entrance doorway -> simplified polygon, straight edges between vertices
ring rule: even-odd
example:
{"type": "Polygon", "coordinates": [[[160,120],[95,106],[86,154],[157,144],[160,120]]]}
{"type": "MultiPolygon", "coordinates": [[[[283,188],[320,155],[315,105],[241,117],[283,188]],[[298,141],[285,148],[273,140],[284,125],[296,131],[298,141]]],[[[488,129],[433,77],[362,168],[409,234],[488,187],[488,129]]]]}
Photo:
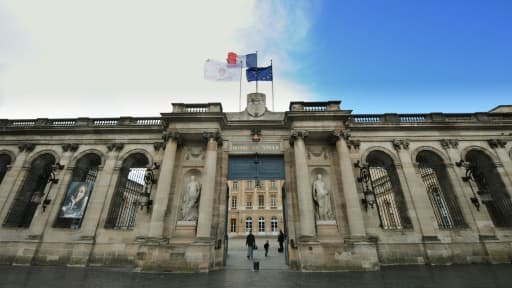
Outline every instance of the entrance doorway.
{"type": "Polygon", "coordinates": [[[254,155],[229,156],[226,201],[226,209],[225,262],[226,268],[249,269],[253,267],[253,261],[259,261],[261,269],[287,269],[287,250],[285,246],[283,250],[279,251],[278,237],[281,231],[286,234],[285,193],[284,164],[282,155],[266,155],[252,154],[254,155]],[[254,235],[258,249],[254,250],[252,259],[247,259],[247,249],[245,245],[246,237],[250,232],[254,235]],[[269,253],[265,256],[264,244],[269,241],[269,253]]]}

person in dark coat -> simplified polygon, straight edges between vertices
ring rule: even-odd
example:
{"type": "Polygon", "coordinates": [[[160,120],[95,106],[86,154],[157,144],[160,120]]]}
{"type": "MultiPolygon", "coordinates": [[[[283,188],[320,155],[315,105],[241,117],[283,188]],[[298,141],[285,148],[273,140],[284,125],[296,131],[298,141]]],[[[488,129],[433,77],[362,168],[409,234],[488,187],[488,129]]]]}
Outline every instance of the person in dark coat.
{"type": "Polygon", "coordinates": [[[264,245],[265,253],[265,257],[269,256],[268,255],[269,247],[269,242],[268,239],[264,245]]]}
{"type": "Polygon", "coordinates": [[[284,250],[283,243],[285,239],[284,234],[282,230],[281,229],[278,237],[279,246],[278,251],[278,252],[282,253],[284,250]]]}
{"type": "Polygon", "coordinates": [[[253,250],[256,244],[255,242],[255,238],[251,230],[247,236],[246,241],[246,246],[248,247],[247,258],[249,259],[253,259],[253,250]]]}

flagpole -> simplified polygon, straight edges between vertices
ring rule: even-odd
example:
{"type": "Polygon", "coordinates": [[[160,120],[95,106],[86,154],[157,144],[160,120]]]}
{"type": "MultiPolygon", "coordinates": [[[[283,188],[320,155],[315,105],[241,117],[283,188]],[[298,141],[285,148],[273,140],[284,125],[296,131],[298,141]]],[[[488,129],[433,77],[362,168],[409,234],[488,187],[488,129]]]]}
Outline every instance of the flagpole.
{"type": "Polygon", "coordinates": [[[274,76],[273,67],[272,58],[271,60],[271,64],[272,80],[272,111],[275,111],[274,98],[274,80],[273,82],[274,76]]]}
{"type": "Polygon", "coordinates": [[[241,64],[240,69],[240,76],[239,93],[239,111],[241,111],[241,102],[242,98],[241,94],[242,90],[242,73],[243,67],[242,69],[243,64],[243,60],[239,63],[241,64]]]}
{"type": "MultiPolygon", "coordinates": [[[[256,93],[258,93],[258,79],[256,76],[256,93]]],[[[257,53],[259,52],[256,50],[256,59],[258,59],[257,53]]],[[[258,69],[258,65],[256,65],[256,69],[258,69]]]]}

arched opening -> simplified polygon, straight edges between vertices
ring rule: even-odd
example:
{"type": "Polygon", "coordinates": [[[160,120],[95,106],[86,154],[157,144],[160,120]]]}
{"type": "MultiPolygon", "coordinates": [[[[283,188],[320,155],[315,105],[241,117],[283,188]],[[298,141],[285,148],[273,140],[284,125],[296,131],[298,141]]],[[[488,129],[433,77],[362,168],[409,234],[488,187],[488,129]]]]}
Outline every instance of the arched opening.
{"type": "Polygon", "coordinates": [[[105,225],[105,228],[122,229],[132,229],[135,225],[135,220],[137,209],[144,200],[145,186],[146,186],[145,179],[146,172],[149,161],[145,155],[141,153],[134,153],[125,159],[120,170],[116,186],[105,225]]]}
{"type": "Polygon", "coordinates": [[[61,205],[54,227],[78,229],[81,225],[97,176],[98,172],[98,167],[101,163],[101,159],[96,153],[89,153],[78,160],[74,169],[73,170],[71,180],[69,183],[68,188],[61,205]]]}
{"type": "Polygon", "coordinates": [[[412,228],[412,223],[408,215],[404,197],[397,172],[394,164],[392,158],[385,153],[380,151],[371,151],[365,160],[368,164],[370,179],[374,194],[380,220],[380,224],[383,229],[401,229],[412,228]]]}
{"type": "Polygon", "coordinates": [[[475,181],[478,189],[477,193],[479,196],[482,202],[486,207],[493,222],[496,227],[512,227],[512,202],[504,184],[496,168],[496,166],[490,157],[481,151],[477,150],[470,150],[466,155],[465,160],[470,163],[469,168],[472,173],[474,181],[475,181]]]}
{"type": "Polygon", "coordinates": [[[23,185],[16,195],[11,206],[8,214],[4,222],[4,226],[9,227],[18,227],[27,228],[29,227],[37,207],[41,202],[45,194],[45,190],[52,172],[52,166],[57,161],[53,155],[47,153],[39,156],[33,160],[25,178],[23,185]]]}
{"type": "Polygon", "coordinates": [[[10,156],[7,154],[0,154],[0,186],[2,182],[8,169],[8,165],[10,165],[12,160],[10,156]]]}
{"type": "Polygon", "coordinates": [[[448,229],[466,227],[465,222],[454,191],[452,186],[445,166],[441,158],[434,152],[424,150],[418,153],[416,159],[421,177],[426,188],[428,196],[432,206],[439,228],[444,229],[448,229]]]}

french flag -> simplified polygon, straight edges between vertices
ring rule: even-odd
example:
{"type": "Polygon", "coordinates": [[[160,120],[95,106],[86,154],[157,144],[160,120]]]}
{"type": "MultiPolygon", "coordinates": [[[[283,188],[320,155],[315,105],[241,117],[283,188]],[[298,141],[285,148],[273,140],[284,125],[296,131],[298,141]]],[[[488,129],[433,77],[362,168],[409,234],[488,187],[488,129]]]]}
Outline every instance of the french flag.
{"type": "Polygon", "coordinates": [[[242,67],[246,67],[250,68],[257,67],[257,54],[255,53],[243,55],[238,55],[234,52],[228,52],[227,57],[227,63],[230,64],[242,64],[242,67]]]}

